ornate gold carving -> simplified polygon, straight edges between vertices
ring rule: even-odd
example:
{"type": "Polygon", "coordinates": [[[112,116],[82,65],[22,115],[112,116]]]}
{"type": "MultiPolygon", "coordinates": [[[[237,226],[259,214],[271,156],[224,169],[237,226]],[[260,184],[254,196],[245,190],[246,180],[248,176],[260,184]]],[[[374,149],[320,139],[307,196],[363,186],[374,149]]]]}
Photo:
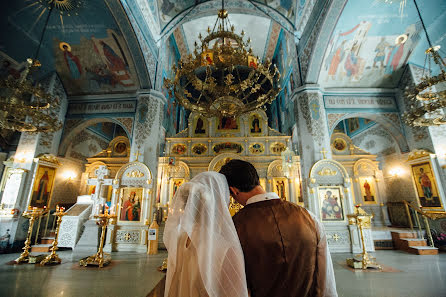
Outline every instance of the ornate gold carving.
{"type": "Polygon", "coordinates": [[[274,154],[280,154],[284,151],[286,150],[286,145],[280,142],[273,142],[270,147],[270,151],[274,154]]]}
{"type": "Polygon", "coordinates": [[[186,153],[187,148],[185,144],[181,144],[182,143],[178,144],[175,144],[172,148],[171,153],[177,155],[182,155],[186,153]]]}
{"type": "Polygon", "coordinates": [[[207,146],[205,144],[199,143],[194,145],[193,144],[192,151],[195,155],[203,155],[207,150],[207,146]]]}
{"type": "Polygon", "coordinates": [[[229,153],[227,152],[236,153],[240,153],[243,151],[243,147],[241,144],[232,142],[220,142],[222,143],[218,143],[213,146],[213,150],[216,154],[223,153],[229,153]]]}
{"type": "Polygon", "coordinates": [[[425,157],[430,156],[428,155],[432,154],[432,153],[426,150],[415,150],[410,153],[407,161],[409,161],[425,157]]]}
{"type": "Polygon", "coordinates": [[[243,205],[239,204],[235,199],[231,197],[230,199],[229,210],[230,213],[232,217],[233,216],[240,211],[243,207],[243,205]]]}
{"type": "Polygon", "coordinates": [[[135,169],[131,171],[126,173],[126,176],[130,178],[139,178],[144,177],[145,174],[139,170],[135,169]]]}
{"type": "Polygon", "coordinates": [[[442,211],[428,211],[424,212],[424,216],[425,215],[431,219],[434,220],[442,218],[446,218],[446,212],[442,211]]]}
{"type": "Polygon", "coordinates": [[[335,170],[333,170],[327,167],[324,167],[322,170],[318,171],[318,175],[323,176],[333,176],[337,174],[337,171],[335,170]]]}
{"type": "Polygon", "coordinates": [[[49,154],[44,154],[40,156],[37,158],[41,161],[48,162],[46,163],[51,163],[55,165],[60,165],[60,163],[57,158],[56,156],[49,154]]]}
{"type": "Polygon", "coordinates": [[[249,151],[253,154],[259,154],[263,153],[265,149],[263,144],[259,143],[254,143],[249,146],[249,151]]]}

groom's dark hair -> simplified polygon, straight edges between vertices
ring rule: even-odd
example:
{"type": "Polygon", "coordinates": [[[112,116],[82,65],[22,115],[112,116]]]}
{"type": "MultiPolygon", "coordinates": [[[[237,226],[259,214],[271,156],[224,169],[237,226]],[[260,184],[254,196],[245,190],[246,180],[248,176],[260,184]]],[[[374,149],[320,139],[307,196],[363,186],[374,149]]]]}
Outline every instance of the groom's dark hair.
{"type": "Polygon", "coordinates": [[[229,186],[234,187],[238,189],[242,192],[248,192],[255,188],[256,186],[260,185],[259,178],[258,174],[255,168],[251,163],[241,160],[237,159],[233,159],[221,167],[220,172],[221,174],[225,175],[229,186]]]}

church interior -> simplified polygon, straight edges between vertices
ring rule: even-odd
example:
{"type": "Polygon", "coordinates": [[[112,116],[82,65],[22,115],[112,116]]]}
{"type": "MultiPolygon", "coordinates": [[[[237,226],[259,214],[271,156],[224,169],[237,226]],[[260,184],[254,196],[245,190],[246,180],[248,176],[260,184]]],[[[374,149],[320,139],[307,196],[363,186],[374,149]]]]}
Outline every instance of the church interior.
{"type": "MultiPolygon", "coordinates": [[[[276,192],[280,198],[309,209],[324,225],[334,268],[339,296],[446,296],[446,123],[446,1],[442,0],[294,0],[219,1],[215,0],[19,0],[6,3],[1,11],[0,68],[0,296],[164,296],[162,286],[167,255],[162,235],[176,189],[203,171],[217,171],[232,158],[251,162],[258,171],[261,186],[268,192],[276,192]]],[[[229,209],[232,216],[243,207],[231,198],[229,209]]]]}

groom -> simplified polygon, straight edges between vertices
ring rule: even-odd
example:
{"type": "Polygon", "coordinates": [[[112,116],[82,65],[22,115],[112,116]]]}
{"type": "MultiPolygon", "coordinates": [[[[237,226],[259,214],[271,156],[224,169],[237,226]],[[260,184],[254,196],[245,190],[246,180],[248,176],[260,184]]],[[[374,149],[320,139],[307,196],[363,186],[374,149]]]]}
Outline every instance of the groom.
{"type": "Polygon", "coordinates": [[[260,185],[257,171],[251,163],[235,159],[230,161],[221,168],[220,172],[226,176],[231,194],[238,202],[244,206],[233,218],[234,223],[243,249],[247,282],[252,297],[295,297],[299,296],[318,297],[337,297],[333,268],[324,230],[321,223],[310,213],[304,208],[292,203],[280,199],[276,193],[271,192],[267,193],[260,185]]]}

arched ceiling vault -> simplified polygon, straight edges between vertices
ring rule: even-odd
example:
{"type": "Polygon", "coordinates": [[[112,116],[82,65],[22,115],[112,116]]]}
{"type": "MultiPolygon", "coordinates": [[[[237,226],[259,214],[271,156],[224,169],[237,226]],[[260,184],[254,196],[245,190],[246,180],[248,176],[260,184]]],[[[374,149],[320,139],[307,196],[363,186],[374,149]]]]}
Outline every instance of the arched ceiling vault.
{"type": "Polygon", "coordinates": [[[2,62],[8,59],[11,68],[9,72],[22,71],[27,58],[34,58],[46,21],[48,21],[37,59],[41,62],[42,66],[35,74],[38,78],[44,77],[55,70],[61,79],[68,95],[103,94],[133,92],[141,88],[150,88],[151,84],[141,50],[132,27],[119,0],[70,0],[58,1],[50,15],[49,0],[17,0],[3,6],[0,20],[2,33],[0,37],[0,58],[2,62]]]}
{"type": "MultiPolygon", "coordinates": [[[[321,13],[313,10],[312,19],[308,24],[303,34],[298,46],[303,79],[307,84],[316,83],[325,88],[393,88],[397,87],[402,75],[404,67],[408,62],[423,67],[425,59],[425,51],[429,46],[413,0],[407,0],[403,10],[400,10],[400,1],[368,0],[357,0],[353,1],[339,0],[321,0],[321,13]]],[[[418,0],[420,12],[433,45],[440,45],[442,49],[441,56],[445,58],[446,42],[446,2],[442,0],[433,0],[428,3],[418,0]]],[[[439,70],[434,64],[431,69],[434,73],[439,70]]]]}

